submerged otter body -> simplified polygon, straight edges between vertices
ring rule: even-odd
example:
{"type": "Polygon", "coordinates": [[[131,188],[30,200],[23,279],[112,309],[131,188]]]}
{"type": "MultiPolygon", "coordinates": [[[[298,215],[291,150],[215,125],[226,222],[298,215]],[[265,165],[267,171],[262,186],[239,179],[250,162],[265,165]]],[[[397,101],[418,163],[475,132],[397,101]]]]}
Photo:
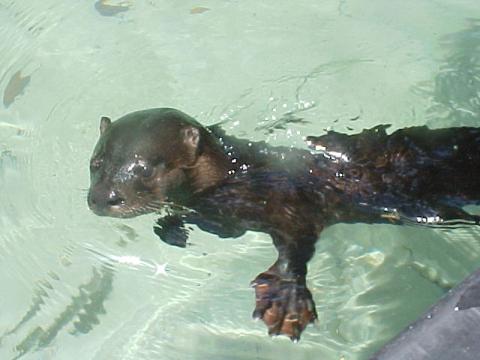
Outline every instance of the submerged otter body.
{"type": "Polygon", "coordinates": [[[217,126],[203,127],[191,117],[175,109],[152,109],[129,114],[112,123],[109,118],[102,118],[100,127],[101,135],[91,159],[91,184],[88,197],[88,205],[98,216],[131,217],[168,208],[167,214],[158,220],[155,231],[164,242],[185,247],[188,235],[185,225],[191,224],[222,237],[238,237],[248,230],[269,233],[279,254],[272,266],[252,281],[256,295],[254,317],[263,319],[271,334],[284,334],[296,341],[306,326],[317,318],[314,302],[306,284],[307,263],[314,253],[314,245],[324,227],[341,222],[367,222],[414,223],[444,226],[461,223],[478,224],[479,218],[462,210],[460,206],[480,201],[480,128],[456,128],[433,130],[423,127],[406,128],[387,135],[385,125],[354,135],[347,135],[330,132],[323,136],[307,138],[308,150],[269,146],[263,142],[251,142],[228,136],[217,126]]]}

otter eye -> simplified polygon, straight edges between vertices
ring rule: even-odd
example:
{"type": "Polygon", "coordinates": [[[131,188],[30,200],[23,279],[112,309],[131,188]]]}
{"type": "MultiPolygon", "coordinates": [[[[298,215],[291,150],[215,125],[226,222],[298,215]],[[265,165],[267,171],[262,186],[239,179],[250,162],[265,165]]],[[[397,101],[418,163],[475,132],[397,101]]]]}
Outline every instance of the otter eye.
{"type": "Polygon", "coordinates": [[[153,167],[144,163],[139,163],[134,167],[134,171],[133,169],[135,175],[141,176],[145,178],[151,177],[153,174],[153,167]]]}
{"type": "Polygon", "coordinates": [[[144,165],[143,167],[142,176],[146,178],[151,177],[153,174],[153,167],[148,165],[144,165]]]}

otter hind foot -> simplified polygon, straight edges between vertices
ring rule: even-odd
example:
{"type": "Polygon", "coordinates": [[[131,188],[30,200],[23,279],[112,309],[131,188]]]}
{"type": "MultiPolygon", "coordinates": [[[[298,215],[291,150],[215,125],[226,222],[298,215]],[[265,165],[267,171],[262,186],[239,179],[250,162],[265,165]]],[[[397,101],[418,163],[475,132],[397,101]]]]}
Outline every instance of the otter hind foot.
{"type": "Polygon", "coordinates": [[[304,284],[304,279],[287,278],[271,272],[260,273],[251,284],[255,289],[256,305],[252,316],[256,319],[262,319],[268,328],[269,335],[286,335],[293,341],[299,341],[301,333],[309,323],[313,323],[318,318],[312,296],[308,289],[304,284]]]}

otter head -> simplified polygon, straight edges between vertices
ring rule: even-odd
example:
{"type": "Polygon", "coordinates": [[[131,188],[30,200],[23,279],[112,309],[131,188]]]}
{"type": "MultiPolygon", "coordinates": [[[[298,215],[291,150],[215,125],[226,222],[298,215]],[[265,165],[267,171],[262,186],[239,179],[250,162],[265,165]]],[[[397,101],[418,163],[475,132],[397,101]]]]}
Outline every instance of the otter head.
{"type": "Polygon", "coordinates": [[[90,175],[91,183],[88,195],[88,204],[91,210],[99,215],[118,217],[131,217],[157,210],[166,202],[171,202],[189,195],[192,191],[188,173],[195,167],[202,152],[203,139],[212,135],[193,119],[181,112],[173,109],[152,109],[131,113],[112,123],[108,117],[102,117],[100,124],[100,136],[93,153],[90,164],[90,175]]]}

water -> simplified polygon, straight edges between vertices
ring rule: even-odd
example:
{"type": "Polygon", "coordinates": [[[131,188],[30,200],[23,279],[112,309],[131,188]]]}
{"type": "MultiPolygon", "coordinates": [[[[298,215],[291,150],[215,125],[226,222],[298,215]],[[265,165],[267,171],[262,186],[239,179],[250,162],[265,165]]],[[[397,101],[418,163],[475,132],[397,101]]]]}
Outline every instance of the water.
{"type": "Polygon", "coordinates": [[[447,290],[479,265],[480,241],[478,229],[443,230],[385,225],[337,225],[324,231],[309,269],[309,283],[319,312],[319,322],[306,330],[299,345],[282,338],[269,339],[263,324],[250,320],[254,297],[248,282],[275,259],[275,252],[267,235],[250,233],[237,240],[222,240],[195,229],[189,249],[176,249],[161,243],[152,232],[155,215],[126,220],[95,217],[87,208],[88,161],[97,138],[100,116],[116,118],[133,110],[164,106],[177,107],[209,125],[223,120],[230,134],[303,147],[302,136],[324,133],[327,128],[350,133],[385,122],[397,127],[426,124],[432,127],[480,124],[480,11],[476,0],[387,0],[355,0],[278,2],[238,1],[98,1],[46,0],[41,2],[0,0],[0,176],[0,281],[3,285],[0,300],[0,359],[364,359],[416,317],[447,290]]]}

